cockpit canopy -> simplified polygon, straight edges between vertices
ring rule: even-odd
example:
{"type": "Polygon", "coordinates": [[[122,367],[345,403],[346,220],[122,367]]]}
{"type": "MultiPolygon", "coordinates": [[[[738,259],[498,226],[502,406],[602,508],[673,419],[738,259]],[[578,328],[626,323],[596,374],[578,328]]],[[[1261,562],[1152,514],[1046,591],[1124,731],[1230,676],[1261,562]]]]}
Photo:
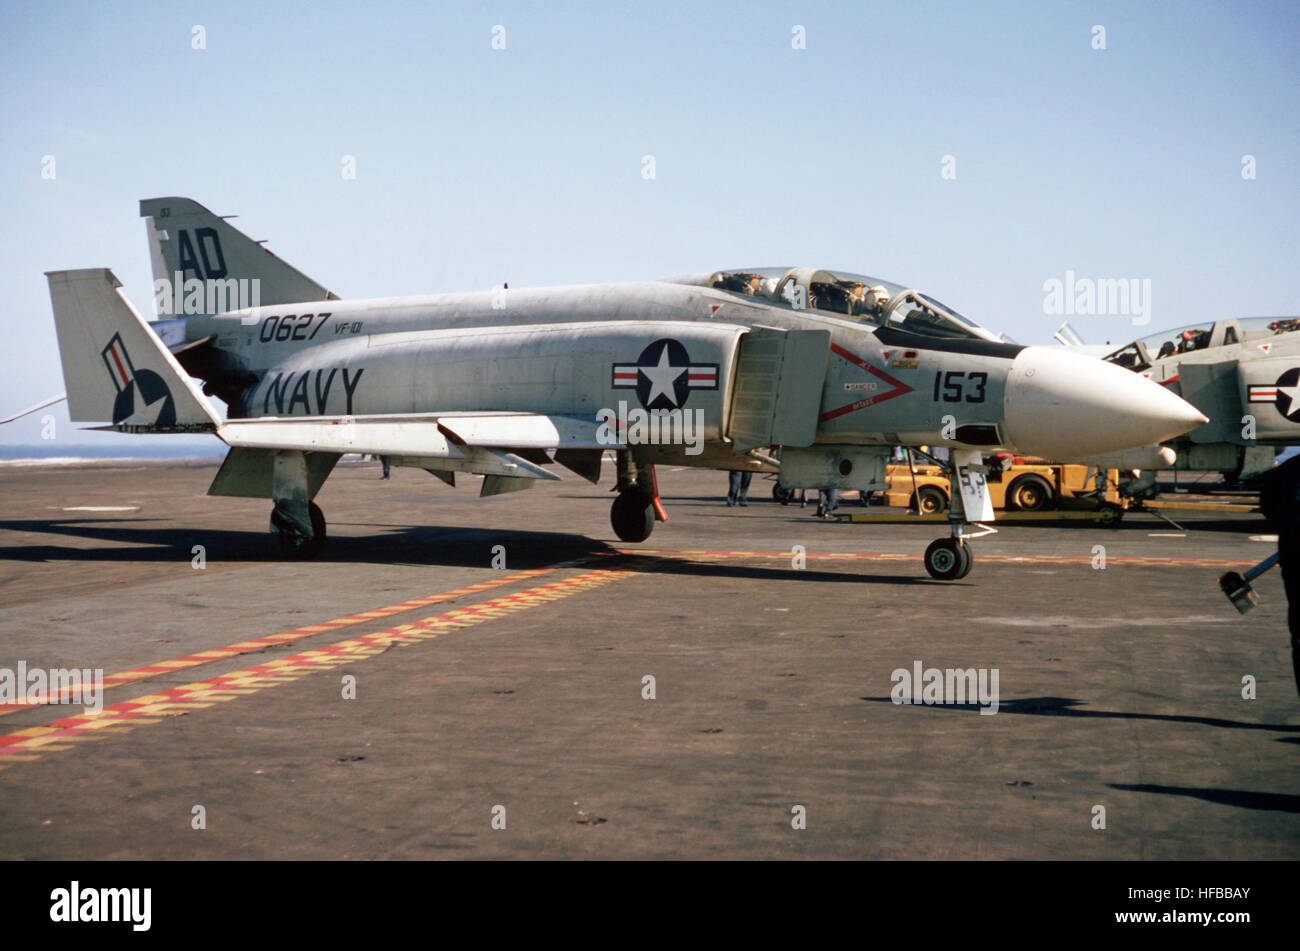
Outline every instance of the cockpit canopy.
{"type": "Polygon", "coordinates": [[[953,309],[925,294],[890,282],[851,273],[812,268],[757,268],[715,272],[705,278],[685,279],[682,283],[699,284],[742,296],[755,298],[768,305],[783,306],[796,310],[810,310],[882,326],[888,325],[908,332],[935,337],[975,338],[996,341],[1002,339],[953,309]]]}
{"type": "Polygon", "coordinates": [[[1105,356],[1104,360],[1135,371],[1146,370],[1156,361],[1183,354],[1261,339],[1300,330],[1300,318],[1274,317],[1254,317],[1239,320],[1231,319],[1186,326],[1158,333],[1135,341],[1105,356]]]}

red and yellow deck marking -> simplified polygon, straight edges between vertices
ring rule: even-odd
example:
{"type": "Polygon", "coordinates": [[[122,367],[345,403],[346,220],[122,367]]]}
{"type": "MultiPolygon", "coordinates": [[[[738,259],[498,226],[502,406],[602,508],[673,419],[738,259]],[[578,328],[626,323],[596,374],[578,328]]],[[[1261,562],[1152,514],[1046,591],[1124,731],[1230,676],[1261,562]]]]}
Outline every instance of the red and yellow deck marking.
{"type": "MultiPolygon", "coordinates": [[[[796,554],[790,551],[777,552],[696,550],[621,549],[611,552],[600,552],[601,555],[644,555],[685,561],[740,560],[745,558],[790,560],[796,554]]],[[[1255,561],[1243,559],[1208,559],[1200,558],[1125,556],[1107,555],[1106,565],[1130,565],[1166,567],[1237,567],[1254,565],[1255,561]]],[[[1092,555],[1064,556],[1023,556],[988,554],[977,552],[979,562],[1008,563],[1092,564],[1092,555]]],[[[805,552],[804,557],[808,559],[889,561],[921,561],[924,555],[901,553],[821,553],[805,552]]]]}
{"type": "MultiPolygon", "coordinates": [[[[516,582],[526,581],[557,570],[560,566],[552,566],[494,578],[456,589],[358,613],[324,622],[212,649],[106,676],[103,682],[104,689],[150,678],[222,659],[313,636],[333,630],[379,619],[432,604],[470,595],[516,582]]],[[[35,699],[17,701],[0,704],[0,717],[29,708],[50,703],[50,697],[42,694],[35,699]]],[[[73,687],[60,691],[59,702],[66,702],[72,698],[73,687]]]]}
{"type": "Polygon", "coordinates": [[[160,718],[178,716],[322,670],[329,669],[384,652],[393,645],[406,646],[458,629],[559,599],[630,576],[632,571],[599,569],[484,602],[268,662],[239,671],[188,684],[109,706],[97,713],[69,717],[0,736],[0,771],[14,763],[30,761],[42,754],[70,749],[72,741],[99,739],[107,735],[130,731],[139,725],[157,723],[160,718]]]}

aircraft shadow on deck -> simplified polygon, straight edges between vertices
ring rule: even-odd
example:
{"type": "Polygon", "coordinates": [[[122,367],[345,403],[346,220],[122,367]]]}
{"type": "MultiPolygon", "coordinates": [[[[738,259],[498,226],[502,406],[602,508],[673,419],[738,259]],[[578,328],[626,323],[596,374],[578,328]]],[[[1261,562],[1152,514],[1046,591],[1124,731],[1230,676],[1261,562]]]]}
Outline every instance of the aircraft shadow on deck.
{"type": "MultiPolygon", "coordinates": [[[[128,561],[159,563],[191,560],[193,545],[204,545],[208,562],[284,563],[272,532],[205,528],[164,527],[148,524],[156,520],[135,518],[128,521],[109,519],[0,520],[0,531],[50,535],[65,539],[107,543],[102,547],[72,547],[59,544],[0,546],[0,560],[65,562],[128,561]]],[[[373,535],[329,538],[316,563],[426,564],[431,566],[482,567],[490,565],[493,545],[506,545],[510,568],[523,570],[605,552],[615,554],[607,544],[580,535],[471,529],[454,526],[383,526],[373,535]]]]}
{"type": "MultiPolygon", "coordinates": [[[[578,559],[589,559],[583,567],[625,568],[636,572],[736,579],[781,580],[862,584],[952,585],[922,577],[794,569],[777,563],[769,566],[692,561],[650,554],[623,554],[604,541],[570,533],[531,532],[452,526],[385,526],[384,532],[365,536],[331,537],[314,563],[409,564],[452,567],[488,567],[496,545],[505,546],[509,570],[525,570],[578,559]]],[[[148,524],[159,520],[135,518],[125,522],[119,519],[45,519],[0,521],[0,531],[50,535],[64,539],[106,543],[102,548],[52,544],[0,546],[0,561],[33,562],[118,562],[171,563],[191,561],[194,545],[203,545],[209,563],[283,563],[272,533],[204,528],[162,527],[148,524]]],[[[372,523],[337,523],[368,526],[372,523]]]]}
{"type": "Polygon", "coordinates": [[[634,571],[691,576],[772,581],[781,580],[861,584],[928,585],[952,586],[954,582],[943,582],[920,576],[896,576],[851,572],[832,572],[782,567],[779,563],[772,565],[744,565],[720,563],[711,561],[690,561],[663,556],[623,554],[615,564],[612,558],[610,567],[625,567],[634,571]]]}
{"type": "Polygon", "coordinates": [[[1110,787],[1117,790],[1189,797],[1213,803],[1260,810],[1300,813],[1300,795],[1200,787],[1185,787],[1148,784],[1125,784],[1109,783],[1110,787]]]}
{"type": "MultiPolygon", "coordinates": [[[[1036,697],[1000,701],[997,715],[1006,713],[1096,719],[1126,719],[1198,724],[1220,728],[1300,733],[1300,726],[1260,723],[1190,715],[1155,714],[1131,712],[1078,709],[1077,705],[1087,702],[1079,699],[1052,697],[1036,697]]],[[[984,708],[975,703],[958,704],[899,704],[915,708],[942,711],[977,712],[984,708]]],[[[894,703],[892,696],[878,697],[860,697],[862,701],[880,703],[894,703]]]]}
{"type": "MultiPolygon", "coordinates": [[[[1066,510],[1062,518],[1037,518],[1017,522],[1014,513],[997,512],[994,522],[1000,531],[1013,528],[1034,531],[1070,529],[1099,531],[1104,533],[1185,531],[1190,536],[1199,532],[1234,534],[1268,534],[1276,531],[1258,512],[1227,518],[1220,518],[1174,511],[1169,514],[1178,527],[1149,512],[1127,512],[1117,525],[1106,525],[1074,517],[1081,510],[1066,510]]],[[[838,515],[869,514],[891,520],[878,522],[848,523],[832,521],[826,524],[839,525],[860,530],[909,525],[909,517],[904,510],[873,506],[863,507],[854,502],[841,502],[837,511],[838,515]]],[[[662,499],[671,512],[672,503],[703,503],[691,507],[692,517],[736,517],[726,506],[725,497],[705,496],[666,496],[662,499]],[[718,512],[705,512],[700,509],[717,505],[718,512]]],[[[766,500],[750,498],[749,506],[764,514],[795,522],[812,519],[817,504],[815,499],[802,508],[797,502],[784,506],[766,500]]],[[[914,526],[928,526],[942,531],[946,523],[941,521],[915,521],[914,526]]]]}

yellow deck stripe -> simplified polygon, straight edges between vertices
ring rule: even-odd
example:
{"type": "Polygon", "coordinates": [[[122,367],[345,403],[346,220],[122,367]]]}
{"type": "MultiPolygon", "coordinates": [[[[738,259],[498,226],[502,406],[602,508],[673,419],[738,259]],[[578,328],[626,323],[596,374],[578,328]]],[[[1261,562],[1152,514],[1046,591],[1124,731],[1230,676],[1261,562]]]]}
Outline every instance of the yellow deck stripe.
{"type": "Polygon", "coordinates": [[[466,627],[556,600],[630,576],[633,572],[615,569],[599,569],[532,588],[526,601],[513,594],[370,634],[366,634],[228,674],[180,686],[105,707],[99,712],[74,716],[0,736],[0,769],[36,758],[29,754],[73,749],[72,741],[104,738],[103,729],[111,727],[110,734],[130,731],[135,727],[235,699],[302,676],[380,654],[393,645],[406,646],[434,638],[446,631],[466,627]]]}
{"type": "MultiPolygon", "coordinates": [[[[331,630],[362,623],[436,603],[527,580],[558,570],[558,565],[490,579],[467,586],[328,621],[194,653],[181,658],[156,662],[130,670],[109,675],[104,678],[105,689],[154,677],[216,660],[265,649],[269,645],[287,643],[331,630]]],[[[0,717],[18,712],[29,707],[46,705],[51,700],[45,694],[31,700],[21,700],[0,704],[0,717]]],[[[69,688],[60,692],[59,701],[67,702],[74,692],[69,688]]]]}

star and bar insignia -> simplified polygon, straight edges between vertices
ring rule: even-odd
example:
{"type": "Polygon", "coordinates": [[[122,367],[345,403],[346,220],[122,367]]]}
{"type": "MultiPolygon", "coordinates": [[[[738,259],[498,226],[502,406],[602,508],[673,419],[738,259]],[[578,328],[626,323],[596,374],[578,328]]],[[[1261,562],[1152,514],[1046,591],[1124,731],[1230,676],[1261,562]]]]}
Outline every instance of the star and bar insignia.
{"type": "Polygon", "coordinates": [[[1283,373],[1273,385],[1255,384],[1248,385],[1248,402],[1253,404],[1262,403],[1272,403],[1282,415],[1292,422],[1300,421],[1300,368],[1291,368],[1283,373]]]}
{"type": "Polygon", "coordinates": [[[635,363],[613,365],[611,383],[614,389],[635,389],[641,405],[650,410],[663,409],[670,410],[684,406],[692,390],[714,390],[718,388],[719,364],[692,362],[685,346],[675,339],[663,338],[652,343],[643,350],[635,363]]]}

